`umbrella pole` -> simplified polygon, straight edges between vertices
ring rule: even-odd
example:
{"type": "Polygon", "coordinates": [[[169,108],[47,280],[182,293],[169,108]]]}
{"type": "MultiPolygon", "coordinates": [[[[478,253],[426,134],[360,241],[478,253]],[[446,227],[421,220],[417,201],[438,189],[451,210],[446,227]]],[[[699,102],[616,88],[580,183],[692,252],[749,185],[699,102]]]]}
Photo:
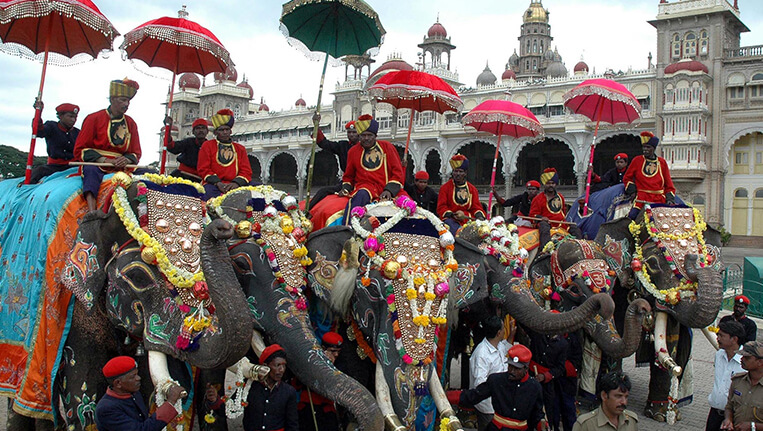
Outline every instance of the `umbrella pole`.
{"type": "MultiPolygon", "coordinates": [[[[311,154],[309,162],[307,182],[306,189],[305,212],[308,212],[310,208],[310,196],[311,186],[314,168],[315,154],[315,148],[317,144],[317,139],[319,124],[319,120],[314,123],[314,128],[312,136],[311,154]]],[[[321,102],[329,54],[326,53],[320,82],[318,100],[317,99],[316,113],[320,115],[321,102]]]]}
{"type": "Polygon", "coordinates": [[[489,194],[488,213],[492,216],[493,189],[495,184],[495,180],[497,167],[497,160],[499,155],[499,151],[501,142],[502,122],[499,126],[498,134],[498,138],[494,158],[492,170],[491,181],[491,186],[489,194]]]}
{"type": "MultiPolygon", "coordinates": [[[[34,159],[34,153],[39,124],[41,120],[41,115],[42,109],[35,107],[35,113],[32,128],[32,132],[30,144],[30,148],[25,169],[25,177],[24,184],[30,184],[31,174],[34,159]]],[[[52,29],[53,19],[49,17],[48,31],[46,40],[44,57],[39,89],[36,102],[42,102],[43,90],[48,62],[49,50],[49,35],[52,29]]]]}
{"type": "MultiPolygon", "coordinates": [[[[165,173],[166,158],[167,146],[169,144],[171,131],[171,125],[167,124],[165,128],[163,143],[161,150],[160,175],[164,175],[165,173]]],[[[172,79],[170,87],[170,93],[168,102],[165,113],[165,118],[170,115],[173,101],[174,91],[174,86],[177,72],[173,71],[172,79]]]]}
{"type": "Polygon", "coordinates": [[[403,158],[406,168],[404,174],[404,178],[407,178],[407,158],[409,150],[409,147],[412,129],[414,113],[414,111],[411,107],[410,113],[409,124],[407,134],[407,138],[403,158]]]}
{"type": "Polygon", "coordinates": [[[594,155],[595,147],[601,115],[603,108],[604,103],[600,102],[594,134],[590,149],[589,162],[588,167],[585,198],[585,202],[583,212],[583,216],[586,216],[588,213],[588,206],[590,194],[590,187],[592,175],[592,164],[594,155]]]}

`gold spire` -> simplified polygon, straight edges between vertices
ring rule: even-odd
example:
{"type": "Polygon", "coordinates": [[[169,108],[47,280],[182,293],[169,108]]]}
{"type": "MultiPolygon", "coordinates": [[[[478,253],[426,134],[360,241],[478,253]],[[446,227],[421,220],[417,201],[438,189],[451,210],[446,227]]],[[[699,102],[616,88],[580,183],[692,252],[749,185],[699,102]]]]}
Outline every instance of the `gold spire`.
{"type": "Polygon", "coordinates": [[[525,12],[523,16],[523,23],[535,22],[548,23],[548,12],[543,6],[540,0],[531,0],[531,4],[525,12]]]}

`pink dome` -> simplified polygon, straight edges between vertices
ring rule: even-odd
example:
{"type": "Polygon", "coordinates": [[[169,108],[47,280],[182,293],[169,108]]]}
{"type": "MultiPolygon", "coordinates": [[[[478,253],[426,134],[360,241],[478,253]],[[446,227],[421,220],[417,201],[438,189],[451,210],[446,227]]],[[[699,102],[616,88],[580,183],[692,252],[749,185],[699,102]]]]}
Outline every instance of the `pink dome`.
{"type": "Polygon", "coordinates": [[[179,77],[178,84],[179,88],[183,90],[188,89],[200,89],[201,85],[201,81],[197,75],[193,73],[184,73],[179,77]]]}
{"type": "Polygon", "coordinates": [[[269,107],[265,104],[264,99],[265,98],[261,98],[260,106],[259,107],[258,111],[262,111],[269,112],[269,107]]]}
{"type": "Polygon", "coordinates": [[[215,72],[213,76],[215,82],[229,81],[237,81],[237,72],[234,66],[230,65],[226,70],[225,73],[215,72]]]}
{"type": "Polygon", "coordinates": [[[516,75],[514,71],[510,69],[506,69],[503,73],[501,77],[502,80],[516,79],[516,75]]]}
{"type": "Polygon", "coordinates": [[[588,66],[585,62],[581,60],[575,65],[573,71],[575,72],[579,72],[583,71],[587,72],[589,71],[589,67],[588,66]]]}
{"type": "Polygon", "coordinates": [[[306,107],[306,103],[305,100],[300,97],[295,103],[295,106],[300,107],[306,107]]]}
{"type": "Polygon", "coordinates": [[[383,72],[401,70],[406,70],[408,71],[413,70],[413,67],[402,59],[394,58],[384,62],[380,67],[375,70],[369,75],[369,79],[376,75],[383,75],[382,71],[383,72]]]}
{"type": "Polygon", "coordinates": [[[438,22],[440,21],[438,21],[430,27],[427,33],[428,38],[429,37],[440,37],[444,38],[447,37],[447,32],[443,25],[438,22]]]}
{"type": "Polygon", "coordinates": [[[247,83],[249,82],[245,80],[238,84],[237,83],[237,87],[244,88],[246,88],[248,91],[250,101],[253,97],[253,88],[247,83]]]}
{"type": "Polygon", "coordinates": [[[693,72],[701,72],[708,73],[708,68],[702,63],[698,61],[689,59],[684,59],[680,61],[669,65],[663,70],[666,75],[676,73],[680,71],[693,72]]]}

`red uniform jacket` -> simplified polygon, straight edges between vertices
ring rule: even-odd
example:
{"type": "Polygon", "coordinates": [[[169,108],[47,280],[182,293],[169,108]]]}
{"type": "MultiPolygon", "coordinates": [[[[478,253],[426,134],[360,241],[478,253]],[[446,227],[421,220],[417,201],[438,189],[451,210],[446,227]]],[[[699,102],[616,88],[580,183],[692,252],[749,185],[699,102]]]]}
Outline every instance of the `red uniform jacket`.
{"type": "MultiPolygon", "coordinates": [[[[439,191],[437,207],[437,214],[444,219],[452,216],[452,214],[460,210],[464,212],[467,216],[474,218],[479,212],[485,217],[485,213],[479,199],[479,194],[475,186],[467,181],[464,186],[457,187],[451,179],[441,186],[439,191]]],[[[463,220],[459,222],[462,226],[469,220],[463,220]]]]}
{"type": "Polygon", "coordinates": [[[197,170],[203,180],[203,184],[215,184],[221,181],[226,182],[234,182],[240,186],[248,185],[251,180],[252,172],[245,148],[240,143],[221,143],[215,139],[204,142],[199,151],[197,170]]]}
{"type": "Polygon", "coordinates": [[[94,162],[101,157],[112,159],[123,156],[131,160],[133,164],[137,164],[141,156],[141,149],[137,126],[133,119],[126,115],[119,119],[112,119],[108,111],[104,109],[87,116],[83,122],[82,127],[75,144],[74,153],[75,161],[94,162]]]}
{"type": "MultiPolygon", "coordinates": [[[[631,184],[635,184],[637,191],[637,200],[653,203],[666,203],[665,195],[668,193],[675,195],[676,190],[672,181],[667,163],[665,159],[660,157],[653,161],[646,160],[643,155],[635,156],[629,166],[623,178],[623,182],[626,188],[631,184]]],[[[634,206],[638,208],[642,208],[643,204],[637,202],[634,206]]]]}
{"type": "MultiPolygon", "coordinates": [[[[541,192],[532,200],[530,211],[530,216],[535,217],[546,217],[551,221],[564,221],[566,216],[565,211],[565,201],[563,196],[557,193],[553,198],[547,199],[545,193],[541,192]]],[[[563,225],[558,223],[550,223],[552,227],[559,227],[563,225]]]]}
{"type": "Polygon", "coordinates": [[[403,169],[396,149],[390,142],[378,140],[374,146],[367,150],[360,145],[354,145],[348,150],[347,168],[342,179],[342,188],[351,191],[352,196],[359,190],[364,189],[368,191],[372,200],[377,199],[385,189],[389,190],[393,196],[397,195],[402,188],[404,179],[403,169]]]}

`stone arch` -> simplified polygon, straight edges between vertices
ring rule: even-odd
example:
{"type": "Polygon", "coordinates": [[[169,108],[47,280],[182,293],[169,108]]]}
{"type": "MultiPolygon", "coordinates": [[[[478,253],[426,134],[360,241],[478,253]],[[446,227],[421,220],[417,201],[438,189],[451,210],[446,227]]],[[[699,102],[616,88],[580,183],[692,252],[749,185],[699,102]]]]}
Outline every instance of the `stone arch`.
{"type": "Polygon", "coordinates": [[[728,170],[730,163],[730,157],[731,151],[735,143],[743,137],[757,133],[763,133],[763,127],[759,127],[751,126],[753,127],[748,127],[734,133],[724,144],[722,155],[722,163],[721,170],[728,170]]]}
{"type": "Polygon", "coordinates": [[[262,183],[263,181],[263,172],[262,168],[263,164],[261,157],[254,153],[248,153],[248,157],[252,171],[252,181],[262,183]]]}
{"type": "Polygon", "coordinates": [[[634,156],[642,154],[642,150],[640,138],[637,133],[619,131],[621,132],[612,132],[598,140],[594,154],[593,167],[595,173],[602,175],[610,169],[614,167],[614,156],[619,153],[625,153],[629,156],[629,160],[633,160],[634,156]]]}
{"type": "MultiPolygon", "coordinates": [[[[467,175],[467,181],[476,185],[489,186],[492,172],[493,157],[495,153],[496,139],[491,137],[490,139],[481,139],[473,138],[459,142],[451,151],[448,160],[456,154],[463,154],[469,159],[470,165],[467,175]]],[[[503,145],[499,150],[499,156],[495,184],[502,184],[505,182],[503,172],[503,166],[507,158],[504,153],[506,148],[503,145]]],[[[445,165],[446,173],[450,171],[449,165],[445,165]]]]}
{"type": "MultiPolygon", "coordinates": [[[[508,157],[512,170],[506,173],[516,174],[519,160],[519,155],[526,146],[540,143],[540,141],[536,142],[533,142],[526,140],[520,140],[518,144],[510,146],[508,157]]],[[[563,143],[568,147],[572,154],[573,158],[573,166],[576,167],[584,160],[585,156],[580,156],[578,153],[578,147],[574,142],[570,141],[568,135],[558,134],[548,134],[544,137],[547,139],[554,139],[563,143]]],[[[523,186],[524,182],[521,183],[523,186]]]]}
{"type": "Polygon", "coordinates": [[[430,185],[438,185],[442,184],[442,179],[441,174],[444,162],[441,151],[435,147],[430,147],[422,154],[422,168],[428,173],[430,178],[429,181],[430,185]]]}
{"type": "MultiPolygon", "coordinates": [[[[315,162],[312,183],[312,187],[317,187],[332,186],[338,184],[339,180],[339,175],[340,169],[337,156],[328,151],[320,150],[315,152],[315,162]]],[[[302,168],[303,176],[306,182],[307,174],[307,170],[309,166],[309,151],[307,154],[307,159],[302,168]]]]}
{"type": "Polygon", "coordinates": [[[513,179],[513,186],[520,186],[530,180],[538,180],[542,171],[547,167],[553,167],[557,169],[560,179],[559,187],[568,187],[577,184],[576,168],[577,160],[575,149],[560,136],[548,136],[543,140],[533,144],[526,143],[516,149],[516,160],[513,166],[517,166],[513,179]]]}
{"type": "Polygon", "coordinates": [[[299,162],[297,156],[291,152],[287,151],[278,151],[271,155],[268,161],[267,168],[269,184],[273,185],[277,185],[276,187],[293,194],[297,189],[297,179],[299,162]]]}

